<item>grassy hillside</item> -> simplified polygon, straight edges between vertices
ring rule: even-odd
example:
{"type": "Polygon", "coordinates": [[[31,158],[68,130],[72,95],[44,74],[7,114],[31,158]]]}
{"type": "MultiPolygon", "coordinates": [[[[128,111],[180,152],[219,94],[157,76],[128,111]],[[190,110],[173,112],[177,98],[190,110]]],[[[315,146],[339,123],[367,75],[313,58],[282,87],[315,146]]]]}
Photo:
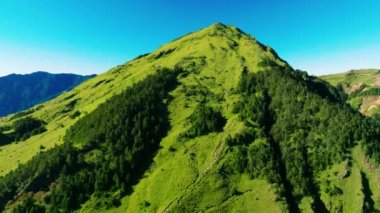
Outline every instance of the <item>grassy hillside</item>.
{"type": "Polygon", "coordinates": [[[335,74],[320,76],[320,77],[333,85],[337,86],[343,89],[348,95],[348,103],[356,109],[360,110],[364,114],[370,116],[375,115],[379,115],[380,111],[380,74],[379,70],[375,69],[364,69],[362,70],[353,70],[343,73],[335,74]]]}
{"type": "MultiPolygon", "coordinates": [[[[270,48],[261,44],[235,27],[216,24],[168,43],[152,53],[144,55],[85,82],[66,94],[35,108],[24,115],[43,121],[46,131],[26,139],[0,147],[0,161],[8,164],[0,164],[0,170],[4,178],[0,179],[0,197],[8,210],[21,211],[27,209],[65,212],[75,210],[79,212],[307,212],[369,212],[379,209],[379,161],[378,124],[365,118],[345,104],[343,94],[327,84],[304,73],[295,71],[270,48]],[[168,88],[163,80],[168,73],[175,73],[175,82],[168,88]],[[161,117],[153,112],[160,110],[161,117]]],[[[14,115],[1,119],[1,126],[13,126],[14,122],[24,118],[14,115]]]]}
{"type": "MultiPolygon", "coordinates": [[[[258,62],[262,56],[271,57],[276,60],[270,48],[260,46],[252,37],[242,34],[234,27],[225,28],[220,25],[214,25],[172,42],[147,55],[111,69],[107,72],[87,81],[70,91],[50,101],[35,107],[29,111],[29,116],[41,119],[46,122],[47,132],[29,139],[22,142],[0,147],[0,161],[9,163],[0,165],[0,174],[3,175],[16,168],[19,163],[23,163],[29,160],[40,151],[41,144],[48,149],[63,142],[63,137],[67,129],[82,116],[91,112],[100,104],[109,98],[129,87],[136,82],[155,72],[156,68],[163,67],[172,68],[178,64],[186,68],[194,69],[201,68],[202,72],[198,74],[189,76],[186,83],[189,88],[196,87],[201,83],[210,85],[216,94],[222,94],[236,86],[240,77],[242,67],[246,66],[254,71],[258,62]],[[228,51],[236,42],[242,43],[233,51],[228,51]],[[73,119],[69,116],[78,111],[82,114],[73,119]]],[[[16,119],[12,115],[0,119],[0,126],[8,126],[16,119]]],[[[185,111],[191,112],[191,108],[185,111]]]]}
{"type": "Polygon", "coordinates": [[[359,84],[364,84],[369,86],[373,86],[377,85],[376,80],[378,76],[379,78],[379,70],[375,69],[364,69],[360,70],[351,70],[347,72],[335,74],[325,75],[319,76],[323,79],[334,85],[342,84],[342,83],[348,86],[351,86],[359,84]]]}

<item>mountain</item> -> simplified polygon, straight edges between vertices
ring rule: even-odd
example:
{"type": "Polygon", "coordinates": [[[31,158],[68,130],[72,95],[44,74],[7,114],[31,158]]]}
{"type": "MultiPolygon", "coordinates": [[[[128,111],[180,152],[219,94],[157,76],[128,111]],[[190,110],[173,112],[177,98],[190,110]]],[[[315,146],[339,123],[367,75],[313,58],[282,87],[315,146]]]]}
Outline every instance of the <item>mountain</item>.
{"type": "Polygon", "coordinates": [[[337,86],[345,91],[348,95],[348,103],[354,108],[360,110],[364,114],[368,116],[380,116],[380,70],[376,69],[363,69],[361,70],[351,70],[344,73],[334,74],[321,76],[319,77],[327,81],[333,85],[337,86]]]}
{"type": "Polygon", "coordinates": [[[55,98],[63,92],[73,88],[82,82],[95,76],[83,76],[71,74],[52,74],[45,72],[37,72],[24,75],[13,74],[6,76],[0,78],[0,116],[4,116],[13,113],[27,109],[35,105],[46,101],[55,98]]]}
{"type": "Polygon", "coordinates": [[[11,115],[0,120],[1,133],[0,140],[7,141],[0,150],[0,172],[0,208],[16,212],[212,212],[374,212],[380,210],[380,166],[380,124],[375,120],[366,117],[345,103],[346,97],[343,92],[323,81],[304,72],[294,70],[271,49],[237,28],[218,23],[179,38],[150,53],[118,66],[31,110],[29,114],[20,117],[11,115]]]}

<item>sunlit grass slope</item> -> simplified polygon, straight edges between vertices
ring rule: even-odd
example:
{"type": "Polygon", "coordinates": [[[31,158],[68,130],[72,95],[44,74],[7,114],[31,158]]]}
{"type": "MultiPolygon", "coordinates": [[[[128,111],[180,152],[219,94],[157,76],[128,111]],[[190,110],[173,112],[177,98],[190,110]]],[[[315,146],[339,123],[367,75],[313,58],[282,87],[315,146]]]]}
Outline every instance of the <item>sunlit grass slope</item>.
{"type": "MultiPolygon", "coordinates": [[[[242,126],[231,114],[232,102],[238,98],[231,94],[231,89],[237,86],[243,69],[256,70],[257,64],[262,58],[270,58],[282,66],[286,63],[278,59],[271,49],[260,44],[252,37],[244,34],[234,27],[227,27],[221,24],[216,24],[209,27],[176,40],[160,48],[154,52],[116,67],[105,73],[82,84],[71,91],[51,101],[38,106],[32,116],[46,121],[48,131],[25,141],[1,147],[0,162],[8,162],[0,165],[0,171],[2,175],[17,167],[19,163],[26,162],[39,152],[41,145],[48,148],[61,143],[66,130],[79,118],[92,111],[101,103],[152,73],[158,68],[179,66],[191,71],[191,74],[184,78],[178,88],[172,92],[173,100],[169,106],[172,129],[161,144],[162,148],[157,155],[151,168],[140,183],[136,186],[135,193],[123,200],[124,205],[119,208],[121,212],[127,211],[132,212],[139,211],[141,206],[149,202],[150,211],[162,211],[166,208],[171,208],[171,201],[174,205],[178,196],[184,196],[183,199],[191,199],[185,194],[199,193],[199,190],[209,189],[199,201],[200,209],[209,209],[215,211],[227,208],[238,210],[266,209],[270,207],[274,211],[280,212],[281,203],[276,202],[274,192],[269,184],[264,181],[253,181],[243,176],[231,177],[228,184],[236,185],[243,194],[238,196],[224,191],[220,186],[225,183],[219,181],[212,171],[217,168],[225,148],[224,144],[227,134],[233,134],[241,131],[242,126]],[[223,133],[200,137],[183,144],[176,142],[177,136],[187,128],[185,121],[199,101],[206,101],[211,105],[221,109],[228,122],[223,133]],[[82,115],[74,119],[69,116],[78,110],[82,115]],[[197,93],[205,88],[211,93],[206,96],[197,93]],[[190,97],[184,95],[190,92],[197,94],[190,97]]],[[[97,201],[91,201],[83,206],[91,212],[97,201]]],[[[14,121],[11,116],[2,119],[1,125],[7,125],[14,121]]]]}
{"type": "MultiPolygon", "coordinates": [[[[131,61],[113,68],[107,72],[85,82],[69,92],[64,94],[53,100],[35,107],[35,111],[31,115],[47,122],[47,132],[19,143],[0,147],[0,162],[7,162],[0,164],[0,175],[4,175],[11,170],[17,168],[18,164],[27,161],[40,151],[40,145],[50,148],[56,144],[60,144],[67,128],[84,115],[94,110],[98,105],[114,95],[122,91],[153,72],[159,67],[165,67],[172,68],[176,65],[191,69],[199,70],[200,74],[189,76],[186,81],[186,85],[196,87],[203,85],[208,86],[212,92],[218,95],[223,95],[236,85],[239,80],[240,74],[245,65],[250,70],[255,70],[258,61],[264,56],[276,59],[269,47],[262,46],[253,38],[242,33],[234,27],[225,27],[219,23],[174,41],[143,57],[131,61]],[[72,120],[70,115],[78,110],[82,115],[72,120]]],[[[12,115],[0,120],[0,126],[9,124],[14,121],[12,115]]],[[[184,103],[179,99],[177,103],[184,103]]],[[[190,112],[190,108],[184,111],[190,112]]]]}
{"type": "MultiPolygon", "coordinates": [[[[160,48],[156,53],[169,52],[162,60],[166,63],[157,65],[170,67],[176,65],[195,71],[181,81],[181,85],[172,93],[173,99],[169,107],[172,130],[161,143],[162,148],[155,157],[153,165],[145,175],[143,179],[136,185],[132,194],[124,198],[121,207],[109,211],[114,212],[133,212],[146,211],[150,212],[175,211],[179,203],[184,203],[190,207],[197,203],[199,211],[219,212],[226,209],[233,211],[263,211],[280,212],[283,207],[283,203],[277,202],[274,190],[266,181],[258,180],[250,180],[246,175],[239,175],[224,179],[215,172],[223,162],[226,147],[225,142],[227,135],[233,135],[242,131],[243,125],[239,122],[237,117],[231,114],[232,104],[238,97],[232,94],[231,89],[237,86],[244,67],[253,71],[257,70],[257,64],[263,57],[268,57],[282,65],[286,64],[282,61],[278,60],[270,48],[264,47],[251,37],[241,33],[238,29],[217,24],[210,27],[184,37],[160,48]],[[187,120],[196,105],[203,100],[221,110],[228,120],[222,133],[215,133],[197,138],[180,144],[177,140],[178,135],[187,129],[187,120]],[[194,88],[204,88],[211,93],[206,96],[199,94],[192,96],[186,96],[186,91],[194,90],[194,88]],[[235,194],[226,190],[225,184],[235,187],[242,193],[235,194]]],[[[91,212],[101,201],[91,200],[84,205],[83,211],[91,212]]]]}
{"type": "MultiPolygon", "coordinates": [[[[63,142],[63,138],[67,129],[83,116],[93,111],[100,104],[156,71],[160,67],[173,68],[177,66],[189,71],[187,75],[181,76],[179,84],[170,94],[169,110],[170,130],[161,142],[160,147],[150,167],[128,195],[121,199],[121,205],[116,208],[107,204],[107,198],[93,198],[83,204],[79,212],[287,212],[287,204],[283,197],[278,196],[276,185],[260,178],[252,179],[247,173],[238,173],[224,177],[220,171],[222,165],[228,165],[237,156],[226,143],[227,137],[237,135],[247,128],[233,111],[233,104],[242,98],[238,93],[234,92],[238,85],[243,71],[256,72],[261,61],[267,59],[282,67],[289,66],[277,56],[272,49],[261,44],[252,37],[231,26],[215,24],[175,40],[153,52],[111,69],[107,72],[81,84],[73,90],[35,108],[31,115],[46,122],[48,131],[24,141],[0,147],[0,175],[5,175],[20,164],[29,160],[41,151],[41,145],[47,149],[63,142]],[[226,121],[223,131],[189,139],[184,142],[178,140],[179,136],[190,128],[188,119],[199,103],[206,103],[221,112],[226,121]],[[70,116],[77,112],[81,112],[79,117],[70,116]]],[[[320,183],[321,199],[327,208],[333,212],[337,209],[346,212],[360,212],[369,196],[375,202],[374,207],[379,208],[379,193],[375,192],[378,182],[377,169],[372,162],[365,158],[361,149],[358,147],[354,149],[355,156],[351,159],[332,166],[325,170],[316,181],[320,183]],[[372,196],[365,192],[372,191],[372,196]]],[[[312,212],[311,199],[304,197],[298,208],[304,212],[312,212]]],[[[14,121],[13,116],[9,116],[0,120],[0,125],[8,125],[14,121]]]]}
{"type": "Polygon", "coordinates": [[[353,108],[358,109],[364,114],[369,116],[374,115],[380,115],[380,73],[378,69],[364,69],[360,70],[351,70],[347,72],[335,74],[319,76],[324,80],[335,86],[341,87],[349,96],[348,102],[353,108]]]}
{"type": "Polygon", "coordinates": [[[379,70],[375,69],[363,69],[361,70],[351,70],[347,72],[335,74],[325,75],[320,76],[320,79],[321,78],[336,86],[337,84],[341,83],[345,83],[348,85],[352,86],[356,84],[365,84],[370,86],[375,84],[376,80],[376,78],[380,76],[379,70]]]}

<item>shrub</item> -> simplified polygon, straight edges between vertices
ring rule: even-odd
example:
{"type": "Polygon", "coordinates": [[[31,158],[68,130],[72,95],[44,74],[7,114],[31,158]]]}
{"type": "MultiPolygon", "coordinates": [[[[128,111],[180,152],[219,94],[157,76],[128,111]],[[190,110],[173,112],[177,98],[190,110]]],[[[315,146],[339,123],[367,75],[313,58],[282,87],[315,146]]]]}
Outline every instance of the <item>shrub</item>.
{"type": "Polygon", "coordinates": [[[14,136],[15,140],[24,140],[34,135],[36,135],[42,133],[46,131],[45,124],[43,121],[30,117],[26,117],[26,118],[21,119],[14,122],[13,126],[14,130],[14,136]]]}
{"type": "Polygon", "coordinates": [[[226,122],[226,119],[222,116],[220,112],[214,110],[212,107],[206,106],[203,104],[199,104],[195,109],[193,113],[190,117],[189,119],[192,126],[191,127],[185,134],[184,136],[189,138],[193,138],[198,136],[205,135],[212,132],[218,132],[222,131],[224,126],[226,122]]]}

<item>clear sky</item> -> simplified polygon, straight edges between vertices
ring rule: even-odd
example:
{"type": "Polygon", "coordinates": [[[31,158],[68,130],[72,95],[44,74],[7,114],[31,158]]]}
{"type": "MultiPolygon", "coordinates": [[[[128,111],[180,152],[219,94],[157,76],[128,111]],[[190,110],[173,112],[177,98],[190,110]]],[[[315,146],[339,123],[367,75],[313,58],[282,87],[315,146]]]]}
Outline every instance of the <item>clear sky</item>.
{"type": "Polygon", "coordinates": [[[141,54],[152,51],[167,42],[186,33],[200,29],[216,22],[233,25],[254,36],[260,41],[274,48],[282,58],[286,60],[295,68],[305,70],[314,75],[344,71],[354,68],[380,68],[380,1],[375,0],[178,0],[24,0],[0,0],[0,75],[12,73],[28,73],[39,70],[54,72],[67,72],[87,74],[104,72],[114,66],[125,62],[141,54]]]}

